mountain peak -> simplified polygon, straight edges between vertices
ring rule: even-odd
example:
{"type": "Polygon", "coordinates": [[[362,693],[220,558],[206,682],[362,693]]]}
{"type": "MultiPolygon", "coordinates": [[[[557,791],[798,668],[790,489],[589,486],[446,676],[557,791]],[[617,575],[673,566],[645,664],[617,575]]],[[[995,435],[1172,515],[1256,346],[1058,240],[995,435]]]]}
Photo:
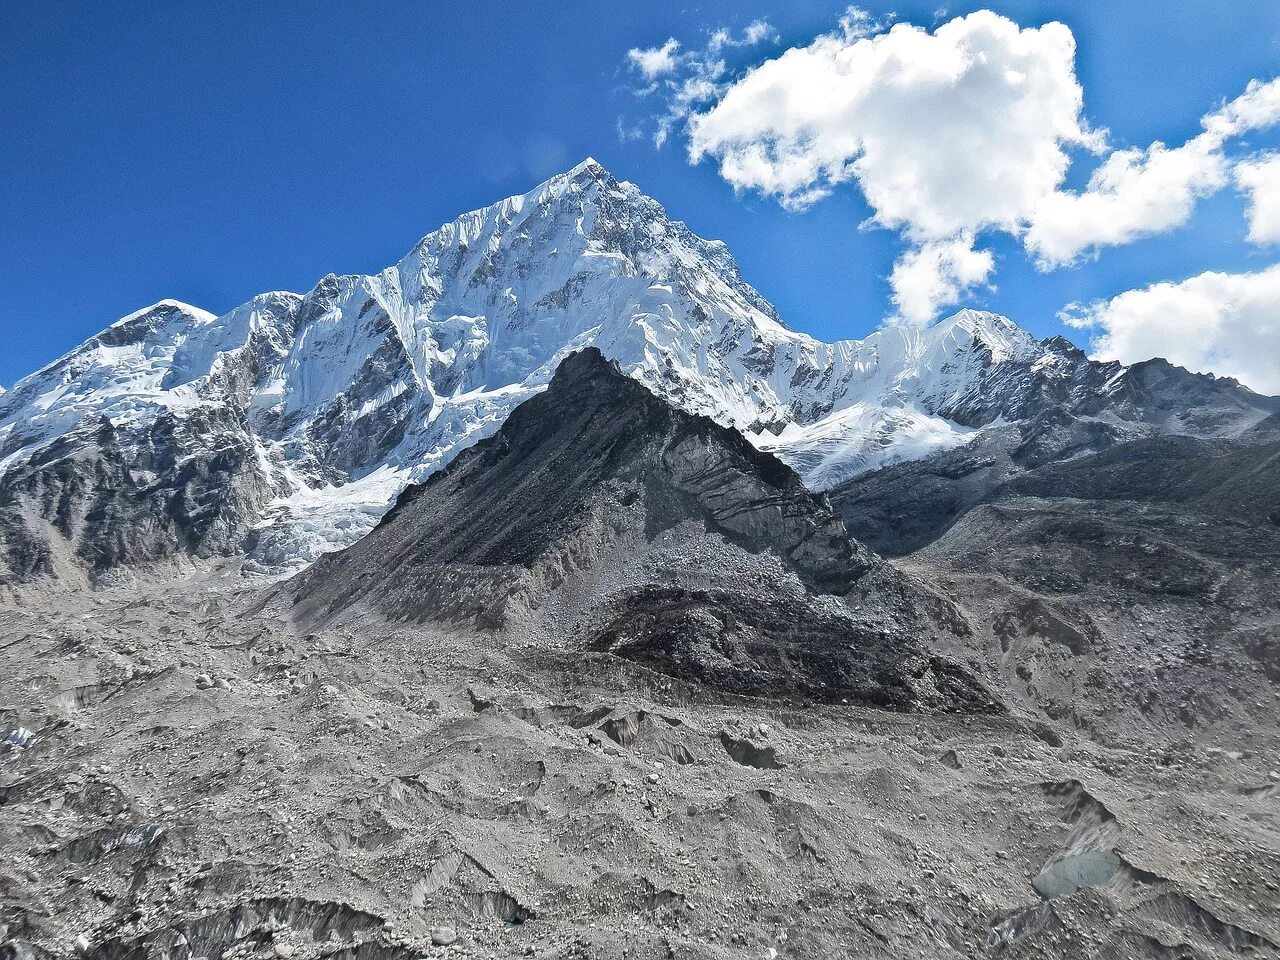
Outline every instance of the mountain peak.
{"type": "Polygon", "coordinates": [[[969,308],[965,308],[940,321],[932,328],[936,333],[957,338],[962,335],[985,346],[991,351],[993,360],[1001,362],[1013,359],[1030,359],[1041,351],[1036,339],[1009,318],[996,313],[969,308]]]}
{"type": "Polygon", "coordinates": [[[772,456],[755,449],[739,432],[677,409],[625,374],[596,348],[588,347],[563,359],[545,391],[516,406],[495,436],[480,442],[422,484],[408,488],[371,536],[343,554],[359,557],[389,549],[411,571],[446,563],[495,568],[535,567],[564,540],[578,536],[595,511],[628,507],[639,497],[646,516],[640,527],[658,531],[690,520],[748,549],[777,548],[782,562],[813,588],[828,593],[846,593],[874,562],[845,538],[842,522],[821,496],[808,492],[796,473],[772,456]],[[404,539],[415,544],[411,556],[390,545],[404,539]]]}
{"type": "Polygon", "coordinates": [[[171,298],[164,298],[152,304],[135,311],[110,324],[107,329],[124,327],[143,319],[158,316],[182,315],[198,322],[207,322],[215,319],[216,315],[193,305],[171,298]]]}
{"type": "Polygon", "coordinates": [[[958,665],[941,663],[930,638],[954,627],[932,618],[933,601],[849,537],[827,499],[807,491],[796,474],[728,428],[684,412],[625,376],[598,351],[588,348],[564,359],[546,391],[517,406],[497,435],[472,447],[422,485],[409,488],[378,527],[351,548],[326,556],[288,584],[295,623],[312,625],[366,610],[395,621],[439,622],[550,638],[565,649],[609,654],[669,675],[744,695],[797,695],[829,702],[858,700],[899,709],[933,706],[967,711],[1000,709],[974,678],[958,665]],[[818,593],[855,598],[852,609],[818,593]]]}
{"type": "Polygon", "coordinates": [[[601,377],[616,378],[621,381],[630,382],[617,361],[609,359],[595,346],[588,346],[567,356],[558,366],[551,380],[551,385],[560,384],[569,381],[593,380],[601,377]]]}
{"type": "Polygon", "coordinates": [[[565,173],[564,176],[571,178],[587,174],[595,176],[608,175],[608,171],[593,157],[588,156],[565,173]]]}
{"type": "Polygon", "coordinates": [[[567,196],[566,191],[572,187],[584,190],[594,187],[603,188],[615,188],[622,184],[605,167],[593,158],[589,157],[568,170],[554,175],[523,195],[525,200],[552,197],[557,198],[567,196]]]}
{"type": "Polygon", "coordinates": [[[959,327],[974,333],[1004,335],[1025,333],[1020,327],[1008,317],[993,312],[980,310],[973,308],[964,308],[934,324],[938,328],[952,328],[959,327]]]}

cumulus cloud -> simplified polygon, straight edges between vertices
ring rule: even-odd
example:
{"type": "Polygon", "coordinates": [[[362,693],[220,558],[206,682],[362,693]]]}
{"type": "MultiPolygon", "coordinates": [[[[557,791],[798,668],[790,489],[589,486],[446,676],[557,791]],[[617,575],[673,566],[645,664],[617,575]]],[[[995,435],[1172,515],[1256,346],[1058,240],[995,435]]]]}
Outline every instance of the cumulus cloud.
{"type": "Polygon", "coordinates": [[[992,252],[974,250],[971,235],[950,240],[928,241],[910,250],[896,262],[890,277],[892,297],[900,318],[910,323],[925,324],[933,318],[939,303],[955,303],[970,293],[974,286],[987,280],[995,267],[992,252]]]}
{"type": "Polygon", "coordinates": [[[862,37],[860,20],[759,66],[734,83],[710,110],[691,118],[689,152],[694,162],[710,155],[718,160],[723,177],[737,188],[758,190],[794,208],[810,204],[841,182],[857,179],[882,226],[907,229],[915,238],[937,239],[990,226],[1015,228],[1032,202],[1060,183],[1069,162],[1064,146],[1095,142],[1081,119],[1082,91],[1074,76],[1074,39],[1061,23],[1026,29],[988,11],[947,22],[932,33],[908,24],[897,24],[884,33],[862,37]]]}
{"type": "Polygon", "coordinates": [[[1068,307],[1059,317],[1070,326],[1100,331],[1091,344],[1096,357],[1130,363],[1158,356],[1197,372],[1210,372],[1235,377],[1258,392],[1280,394],[1280,289],[1280,264],[1258,272],[1236,274],[1207,272],[1180,282],[1164,282],[1120,294],[1108,300],[1068,307]]]}
{"type": "Polygon", "coordinates": [[[1074,72],[1075,41],[1067,27],[1056,23],[1025,29],[985,10],[947,22],[934,31],[899,23],[880,33],[858,12],[848,13],[839,31],[788,51],[743,75],[709,110],[690,118],[690,159],[716,158],[722,176],[737,189],[751,189],[774,197],[790,209],[804,209],[844,182],[856,180],[869,203],[875,224],[902,231],[913,244],[890,277],[901,316],[916,322],[929,318],[990,273],[990,255],[975,252],[970,238],[986,228],[1017,232],[1039,200],[1063,182],[1072,147],[1099,148],[1101,140],[1082,119],[1083,94],[1074,72]],[[927,275],[928,283],[911,293],[906,285],[927,275]]]}
{"type": "MultiPolygon", "coordinates": [[[[1114,149],[1085,119],[1083,92],[1075,74],[1075,38],[1063,23],[1025,27],[990,11],[978,11],[929,29],[907,23],[886,23],[850,7],[836,30],[730,77],[722,60],[691,58],[702,70],[668,82],[672,107],[660,125],[659,144],[677,127],[687,132],[690,162],[712,159],[734,189],[769,195],[790,210],[804,210],[844,184],[857,184],[871,209],[870,224],[898,231],[908,243],[890,278],[898,319],[921,322],[962,297],[991,274],[990,256],[975,247],[975,239],[997,231],[1017,237],[1041,270],[1072,264],[1100,249],[1175,229],[1188,221],[1198,201],[1230,183],[1232,161],[1224,151],[1229,139],[1280,122],[1280,81],[1251,82],[1245,92],[1202,118],[1203,132],[1181,144],[1114,149]],[[1087,153],[1102,158],[1083,190],[1063,189],[1070,164],[1087,153]]],[[[1259,197],[1264,187],[1251,188],[1250,168],[1240,168],[1236,181],[1259,197]]]]}
{"type": "Polygon", "coordinates": [[[1246,215],[1249,227],[1248,232],[1249,241],[1256,244],[1271,244],[1280,242],[1280,154],[1269,153],[1238,164],[1234,169],[1235,180],[1248,199],[1246,215]]]}
{"type": "Polygon", "coordinates": [[[1174,149],[1158,142],[1145,149],[1128,149],[1113,151],[1092,175],[1086,189],[1080,192],[1046,191],[1031,211],[1024,243],[1040,266],[1047,268],[1073,263],[1083,255],[1100,247],[1127,244],[1139,238],[1166,232],[1187,222],[1198,200],[1218,191],[1227,183],[1226,164],[1219,141],[1205,133],[1174,149]]]}
{"type": "Polygon", "coordinates": [[[675,72],[677,65],[676,55],[681,44],[674,38],[669,38],[663,45],[653,48],[633,48],[627,52],[628,62],[645,80],[652,81],[662,76],[675,72]]]}
{"type": "Polygon", "coordinates": [[[1145,149],[1132,148],[1113,151],[1093,174],[1086,189],[1079,193],[1056,190],[1045,195],[1032,213],[1024,242],[1043,269],[1071,263],[1103,246],[1120,245],[1177,228],[1189,220],[1197,201],[1222,189],[1228,181],[1228,159],[1224,151],[1230,139],[1280,122],[1280,79],[1263,83],[1251,80],[1243,94],[1200,119],[1204,132],[1174,148],[1157,141],[1145,149]]]}

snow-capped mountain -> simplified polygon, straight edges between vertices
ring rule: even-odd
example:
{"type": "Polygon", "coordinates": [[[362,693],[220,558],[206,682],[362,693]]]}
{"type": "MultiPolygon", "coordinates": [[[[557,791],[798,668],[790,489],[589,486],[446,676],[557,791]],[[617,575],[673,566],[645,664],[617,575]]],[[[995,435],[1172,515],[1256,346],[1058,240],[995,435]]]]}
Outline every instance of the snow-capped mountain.
{"type": "Polygon", "coordinates": [[[122,319],[64,357],[0,394],[0,542],[11,570],[25,576],[77,560],[95,569],[178,554],[207,556],[248,551],[258,569],[287,569],[351,542],[369,530],[406,483],[420,481],[498,427],[515,406],[546,386],[561,359],[592,344],[659,395],[682,407],[741,429],[753,442],[790,462],[813,488],[824,489],[877,467],[955,447],[991,424],[1015,420],[1048,403],[1070,403],[1074,415],[1101,417],[1127,430],[1229,433],[1245,429],[1276,408],[1233,382],[1176,372],[1178,390],[1158,402],[1131,388],[1126,367],[1094,364],[1064,341],[1038,342],[1006,318],[967,310],[927,329],[891,327],[858,341],[821,342],[786,328],[769,302],[744,281],[724,244],[699,238],[637,189],[589,160],[529,192],[463,216],[423,238],[399,263],[374,276],[328,276],[307,294],[263,294],[222,317],[166,300],[122,319]]]}

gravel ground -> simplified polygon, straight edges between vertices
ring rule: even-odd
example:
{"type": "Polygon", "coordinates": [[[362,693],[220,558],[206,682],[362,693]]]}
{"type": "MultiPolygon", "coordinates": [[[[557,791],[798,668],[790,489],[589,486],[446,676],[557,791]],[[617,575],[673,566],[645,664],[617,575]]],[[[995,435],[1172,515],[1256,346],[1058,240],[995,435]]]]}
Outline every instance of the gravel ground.
{"type": "Polygon", "coordinates": [[[7,957],[171,958],[310,957],[922,957],[979,956],[996,949],[1018,957],[1276,956],[1280,932],[1280,778],[1272,757],[1206,744],[1107,745],[1025,710],[998,717],[920,714],[720,696],[607,654],[587,654],[505,634],[394,626],[358,616],[305,636],[237,582],[210,578],[141,591],[28,595],[0,612],[0,714],[10,739],[0,763],[0,953],[7,957]]]}

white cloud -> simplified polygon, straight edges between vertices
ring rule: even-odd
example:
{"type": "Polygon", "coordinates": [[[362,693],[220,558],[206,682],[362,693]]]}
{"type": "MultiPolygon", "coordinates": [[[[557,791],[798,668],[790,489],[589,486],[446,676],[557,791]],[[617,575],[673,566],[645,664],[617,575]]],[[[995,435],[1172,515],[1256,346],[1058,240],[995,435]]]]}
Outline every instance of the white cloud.
{"type": "MultiPolygon", "coordinates": [[[[889,278],[897,321],[924,323],[992,278],[994,257],[974,243],[985,232],[1003,232],[1018,238],[1042,270],[1070,264],[1101,249],[1178,228],[1189,220],[1199,200],[1222,189],[1232,178],[1249,199],[1249,239],[1256,243],[1280,242],[1280,154],[1234,163],[1225,150],[1232,138],[1280,123],[1280,80],[1250,82],[1244,93],[1202,117],[1203,132],[1181,144],[1107,149],[1105,135],[1091,129],[1083,115],[1083,93],[1075,73],[1075,40],[1060,22],[1027,28],[987,10],[956,18],[933,29],[875,20],[858,7],[849,7],[836,30],[736,75],[725,64],[730,50],[755,46],[777,36],[765,20],[739,31],[711,30],[703,46],[685,49],[673,37],[660,47],[628,51],[631,66],[665,101],[664,110],[651,120],[654,144],[660,147],[677,130],[686,130],[691,163],[710,157],[735,189],[758,191],[797,211],[816,203],[841,184],[857,183],[872,210],[870,223],[900,232],[907,243],[889,278]],[[1084,150],[1103,156],[1083,191],[1062,189],[1074,152],[1084,150]]],[[[1155,343],[1175,362],[1202,363],[1177,352],[1175,329],[1223,329],[1222,363],[1237,363],[1230,332],[1244,322],[1256,325],[1253,305],[1271,272],[1235,276],[1215,274],[1132,292],[1072,314],[1073,323],[1100,325],[1099,349],[1130,356],[1155,343]],[[1215,285],[1234,290],[1239,309],[1168,311],[1167,331],[1143,309],[1215,285]]],[[[619,124],[619,137],[635,137],[638,126],[619,124]]]]}
{"type": "Polygon", "coordinates": [[[790,209],[804,209],[844,182],[857,181],[871,207],[875,224],[902,231],[913,244],[890,277],[901,316],[921,323],[971,285],[978,257],[969,238],[986,228],[1018,232],[1040,199],[1055,190],[1066,174],[1071,146],[1098,147],[1099,139],[1081,119],[1083,95],[1074,73],[1074,38],[1065,26],[1055,23],[1027,29],[986,10],[953,20],[933,32],[903,23],[877,34],[862,11],[849,11],[838,32],[790,50],[743,75],[708,111],[690,118],[690,159],[716,158],[723,177],[738,189],[752,189],[773,197],[790,209]],[[914,293],[906,288],[914,280],[923,283],[914,293]]]}
{"type": "Polygon", "coordinates": [[[633,124],[627,124],[622,117],[617,117],[615,125],[619,141],[623,143],[642,139],[645,135],[644,130],[638,126],[633,124]]]}
{"type": "Polygon", "coordinates": [[[752,46],[773,39],[777,36],[776,30],[765,20],[761,19],[752,22],[744,30],[741,44],[747,46],[752,46]]]}
{"type": "Polygon", "coordinates": [[[1248,236],[1249,241],[1256,244],[1270,244],[1280,242],[1280,154],[1268,153],[1248,161],[1237,164],[1233,171],[1237,184],[1246,194],[1249,201],[1246,217],[1249,225],[1248,236]]]}
{"type": "Polygon", "coordinates": [[[886,19],[882,21],[875,20],[869,12],[856,6],[849,6],[839,20],[840,32],[845,39],[850,41],[869,36],[886,28],[892,24],[895,18],[892,14],[886,19]]]}
{"type": "Polygon", "coordinates": [[[1096,357],[1131,363],[1159,356],[1192,370],[1235,377],[1258,392],[1280,394],[1280,268],[1279,264],[1257,273],[1229,274],[1210,271],[1180,282],[1162,282],[1084,306],[1072,305],[1060,317],[1069,325],[1080,328],[1096,328],[1102,331],[1091,343],[1096,357]]]}
{"type": "Polygon", "coordinates": [[[1243,94],[1200,119],[1204,132],[1175,148],[1157,141],[1144,150],[1135,148],[1113,151],[1092,176],[1086,190],[1080,193],[1055,191],[1046,195],[1030,219],[1024,243],[1043,269],[1068,264],[1101,247],[1124,244],[1182,226],[1189,220],[1197,201],[1222,189],[1228,181],[1225,147],[1230,138],[1280,123],[1280,79],[1267,82],[1250,81],[1243,94]]]}
{"type": "Polygon", "coordinates": [[[737,38],[728,27],[720,27],[710,32],[705,50],[714,56],[719,55],[725,48],[740,47],[751,47],[778,37],[775,29],[766,19],[758,19],[748,24],[737,38]]]}
{"type": "Polygon", "coordinates": [[[1266,82],[1250,80],[1243,94],[1203,118],[1202,123],[1208,133],[1222,141],[1251,131],[1273,126],[1280,121],[1280,77],[1266,82]]]}
{"type": "Polygon", "coordinates": [[[686,74],[681,78],[666,81],[670,92],[668,111],[658,118],[653,139],[656,148],[661,148],[667,140],[672,129],[686,118],[696,107],[713,99],[722,91],[721,81],[726,68],[723,59],[691,58],[686,62],[686,74]]]}
{"type": "MultiPolygon", "coordinates": [[[[873,212],[869,223],[901,232],[908,245],[890,277],[899,319],[919,320],[988,277],[966,283],[962,263],[977,275],[974,239],[991,232],[1005,232],[1021,241],[1041,270],[1068,265],[1107,247],[1170,231],[1188,222],[1199,200],[1222,189],[1230,181],[1229,139],[1280,122],[1280,80],[1250,83],[1242,95],[1202,117],[1203,132],[1181,144],[1110,149],[1105,133],[1091,129],[1083,114],[1083,93],[1075,73],[1075,38],[1060,22],[1027,28],[990,11],[979,11],[928,29],[910,24],[879,21],[851,6],[836,29],[735,76],[727,75],[722,61],[695,98],[673,83],[672,109],[661,129],[661,140],[687,120],[690,162],[712,158],[729,184],[774,198],[788,209],[803,210],[845,183],[857,183],[873,212]],[[1069,166],[1082,150],[1102,158],[1083,191],[1063,189],[1069,166]]],[[[1250,167],[1236,174],[1241,187],[1251,191],[1250,167]]],[[[1262,224],[1251,235],[1264,236],[1262,224]]]]}
{"type": "Polygon", "coordinates": [[[978,284],[986,281],[995,267],[992,252],[974,250],[971,235],[950,240],[928,241],[908,251],[895,264],[890,279],[893,301],[898,311],[898,318],[908,323],[923,324],[931,320],[940,308],[958,303],[978,284]]]}
{"type": "Polygon", "coordinates": [[[719,161],[722,175],[737,188],[758,190],[794,208],[811,203],[837,184],[856,178],[881,225],[904,229],[916,240],[939,239],[989,227],[1016,229],[1038,199],[1061,183],[1069,161],[1065,146],[1096,142],[1081,120],[1082,92],[1074,73],[1074,39],[1061,23],[1024,30],[1008,19],[984,11],[951,21],[932,32],[904,23],[874,36],[858,37],[858,23],[766,62],[740,78],[710,110],[691,119],[689,153],[694,162],[710,155],[719,161]]]}
{"type": "Polygon", "coordinates": [[[1085,191],[1078,193],[1055,190],[1045,193],[1033,210],[1023,243],[1043,268],[1073,263],[1082,255],[1100,247],[1127,244],[1139,238],[1169,231],[1186,223],[1199,199],[1219,191],[1226,183],[1226,164],[1219,141],[1205,133],[1174,149],[1157,142],[1144,150],[1135,148],[1113,151],[1093,174],[1085,191]]]}
{"type": "Polygon", "coordinates": [[[659,47],[645,49],[633,48],[627,52],[628,62],[648,81],[652,81],[662,76],[675,72],[678,64],[676,55],[680,45],[676,39],[670,38],[659,47]]]}

